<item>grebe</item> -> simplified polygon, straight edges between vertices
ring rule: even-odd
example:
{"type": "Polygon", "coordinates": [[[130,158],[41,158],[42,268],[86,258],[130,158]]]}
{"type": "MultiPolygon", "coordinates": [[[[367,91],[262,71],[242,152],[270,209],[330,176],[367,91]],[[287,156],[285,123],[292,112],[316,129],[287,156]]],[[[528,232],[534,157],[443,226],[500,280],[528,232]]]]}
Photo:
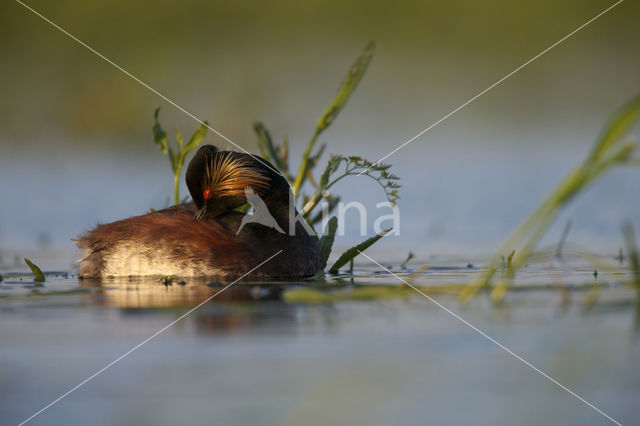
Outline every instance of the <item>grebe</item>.
{"type": "Polygon", "coordinates": [[[197,276],[240,277],[282,249],[280,254],[252,273],[250,277],[271,278],[299,278],[312,276],[321,270],[320,252],[315,238],[309,234],[294,208],[289,208],[292,199],[289,184],[267,161],[244,153],[218,150],[214,145],[204,145],[196,152],[187,169],[186,182],[193,201],[146,214],[98,226],[75,241],[82,252],[81,259],[77,261],[79,277],[90,277],[158,275],[167,276],[197,276]],[[248,202],[255,201],[256,221],[247,220],[247,215],[233,210],[248,202]],[[263,216],[265,206],[272,221],[260,220],[258,213],[263,216]]]}

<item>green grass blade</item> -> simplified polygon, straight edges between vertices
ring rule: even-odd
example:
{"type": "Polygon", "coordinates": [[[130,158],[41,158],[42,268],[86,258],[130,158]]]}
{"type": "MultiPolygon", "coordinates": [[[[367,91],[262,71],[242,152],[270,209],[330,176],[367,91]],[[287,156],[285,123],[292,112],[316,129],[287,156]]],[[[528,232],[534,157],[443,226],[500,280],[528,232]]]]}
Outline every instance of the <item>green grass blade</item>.
{"type": "Polygon", "coordinates": [[[618,142],[631,128],[637,121],[640,116],[640,95],[634,98],[621,108],[619,112],[614,115],[599,137],[589,159],[594,160],[618,142]]]}
{"type": "Polygon", "coordinates": [[[200,144],[206,135],[208,131],[208,122],[204,121],[199,128],[195,130],[190,139],[184,147],[183,151],[185,155],[200,145],[200,144]]]}
{"type": "Polygon", "coordinates": [[[175,131],[175,136],[179,151],[182,151],[183,147],[183,138],[181,133],[179,129],[176,126],[175,131]]]}
{"type": "MultiPolygon", "coordinates": [[[[594,148],[587,158],[564,179],[555,188],[521,224],[517,227],[500,247],[497,253],[490,258],[484,271],[478,274],[464,289],[460,296],[460,301],[465,303],[471,300],[481,288],[490,287],[490,283],[494,276],[499,270],[499,254],[511,250],[515,247],[520,247],[511,263],[511,267],[514,272],[525,263],[548,228],[563,208],[577,195],[608,170],[619,164],[631,164],[635,161],[632,157],[636,146],[632,143],[622,141],[622,137],[633,127],[640,117],[640,96],[636,96],[621,109],[610,121],[605,127],[594,148]]],[[[492,300],[501,301],[509,284],[509,280],[504,280],[492,291],[492,300]]]]}
{"type": "Polygon", "coordinates": [[[171,147],[168,147],[168,155],[172,170],[175,176],[179,173],[179,162],[178,155],[176,155],[173,151],[171,147]]]}
{"type": "Polygon", "coordinates": [[[366,71],[375,51],[375,44],[372,40],[367,45],[363,51],[350,68],[346,76],[339,87],[338,92],[317,123],[316,128],[316,133],[319,134],[328,128],[338,115],[357,86],[366,71]]]}
{"type": "Polygon", "coordinates": [[[28,259],[24,257],[24,260],[27,265],[31,270],[34,276],[34,281],[38,282],[40,283],[45,281],[45,277],[40,268],[28,259]]]}
{"type": "Polygon", "coordinates": [[[328,221],[326,230],[324,234],[321,238],[319,242],[320,251],[322,259],[322,270],[324,270],[327,264],[331,251],[335,239],[335,235],[337,228],[338,222],[337,217],[334,216],[328,221]]]}
{"type": "Polygon", "coordinates": [[[163,153],[168,154],[168,139],[167,135],[162,128],[160,124],[158,119],[160,108],[159,106],[154,113],[154,123],[153,130],[154,140],[156,144],[161,150],[163,153]]]}
{"type": "Polygon", "coordinates": [[[373,56],[375,49],[375,43],[370,41],[361,54],[350,68],[346,76],[342,82],[335,97],[327,107],[321,117],[317,122],[315,131],[304,152],[301,164],[292,187],[294,195],[298,197],[300,189],[306,178],[307,172],[309,169],[309,159],[312,150],[319,135],[328,128],[338,115],[357,86],[365,72],[373,56]]]}
{"type": "Polygon", "coordinates": [[[367,249],[375,243],[385,235],[393,229],[391,228],[384,230],[375,236],[368,239],[344,252],[329,270],[329,273],[334,274],[338,273],[339,269],[350,261],[363,251],[367,249]]]}

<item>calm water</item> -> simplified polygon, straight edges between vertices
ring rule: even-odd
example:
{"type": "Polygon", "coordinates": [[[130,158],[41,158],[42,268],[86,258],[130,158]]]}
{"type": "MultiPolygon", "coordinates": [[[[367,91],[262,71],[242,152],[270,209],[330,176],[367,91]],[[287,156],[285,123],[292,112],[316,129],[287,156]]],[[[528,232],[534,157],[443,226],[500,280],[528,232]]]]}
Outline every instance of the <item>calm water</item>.
{"type": "MultiPolygon", "coordinates": [[[[31,424],[239,424],[299,425],[304,424],[576,424],[610,424],[605,418],[526,366],[422,296],[414,294],[379,300],[343,300],[324,303],[289,303],[286,294],[304,283],[237,283],[34,419],[31,424]]],[[[29,275],[11,275],[0,286],[0,357],[3,366],[0,370],[0,418],[3,424],[16,424],[221,289],[198,279],[166,286],[155,280],[109,280],[102,283],[79,280],[61,273],[50,273],[43,287],[34,287],[29,275]]],[[[636,403],[640,388],[640,344],[634,328],[634,295],[629,289],[615,285],[619,277],[602,274],[598,279],[608,283],[591,309],[584,308],[585,293],[579,285],[595,281],[591,269],[571,266],[556,271],[570,288],[566,293],[551,289],[510,292],[507,305],[494,309],[483,296],[462,308],[448,291],[431,293],[437,300],[622,423],[634,425],[640,412],[636,403]]],[[[457,261],[440,261],[415,282],[425,286],[466,282],[477,270],[457,261]]],[[[395,277],[358,264],[355,276],[330,279],[329,283],[397,285],[395,277]]],[[[546,269],[532,267],[524,272],[523,281],[538,282],[553,275],[546,269]]],[[[392,269],[404,277],[410,272],[397,267],[392,269]]]]}
{"type": "MultiPolygon", "coordinates": [[[[378,300],[351,300],[348,296],[324,303],[288,303],[291,285],[243,283],[233,286],[33,420],[33,424],[292,424],[609,424],[601,415],[526,366],[428,300],[416,294],[378,300]]],[[[0,285],[0,390],[0,424],[17,424],[220,289],[196,281],[165,286],[156,281],[112,281],[93,283],[53,273],[43,287],[32,287],[29,276],[9,278],[0,285]]],[[[466,283],[484,259],[586,151],[588,144],[556,149],[554,155],[504,146],[482,153],[456,144],[437,147],[427,144],[422,156],[400,155],[393,161],[404,180],[400,236],[385,237],[368,254],[397,266],[410,250],[435,267],[418,280],[423,286],[466,283]]],[[[598,280],[608,284],[591,310],[584,307],[586,293],[578,286],[594,282],[593,267],[570,263],[551,269],[531,266],[520,278],[520,283],[542,285],[548,289],[510,293],[507,305],[497,310],[482,297],[462,309],[448,292],[433,293],[436,299],[622,423],[636,424],[640,388],[640,349],[635,328],[634,293],[614,285],[621,277],[601,275],[598,280]],[[563,293],[553,287],[558,281],[578,288],[563,293]]],[[[171,183],[165,157],[98,151],[80,156],[50,146],[33,153],[15,153],[0,145],[0,184],[6,201],[0,212],[0,273],[26,271],[21,257],[28,256],[47,271],[68,271],[76,253],[70,239],[99,222],[107,222],[163,206],[171,183]]],[[[567,244],[579,244],[612,260],[621,244],[620,221],[630,217],[640,230],[640,200],[637,196],[637,170],[619,170],[606,176],[569,206],[548,234],[543,244],[556,244],[566,220],[574,220],[567,244]]],[[[368,232],[371,236],[376,202],[382,201],[373,184],[354,180],[339,189],[348,201],[360,201],[369,207],[368,232]]],[[[355,276],[355,283],[397,285],[397,279],[362,262],[355,276]]],[[[347,218],[347,235],[336,239],[336,254],[361,239],[356,214],[347,218]]]]}

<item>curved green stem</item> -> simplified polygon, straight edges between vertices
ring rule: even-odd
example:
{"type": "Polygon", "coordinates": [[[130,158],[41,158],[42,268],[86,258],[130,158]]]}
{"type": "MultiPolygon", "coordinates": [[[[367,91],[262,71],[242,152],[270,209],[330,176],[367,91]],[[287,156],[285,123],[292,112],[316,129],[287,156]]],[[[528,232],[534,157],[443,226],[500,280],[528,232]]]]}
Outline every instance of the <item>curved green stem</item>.
{"type": "Polygon", "coordinates": [[[313,135],[306,148],[303,154],[302,161],[298,172],[295,179],[292,189],[295,199],[299,196],[300,189],[305,180],[307,176],[307,172],[309,168],[309,159],[312,150],[319,135],[319,132],[316,130],[313,135]]]}

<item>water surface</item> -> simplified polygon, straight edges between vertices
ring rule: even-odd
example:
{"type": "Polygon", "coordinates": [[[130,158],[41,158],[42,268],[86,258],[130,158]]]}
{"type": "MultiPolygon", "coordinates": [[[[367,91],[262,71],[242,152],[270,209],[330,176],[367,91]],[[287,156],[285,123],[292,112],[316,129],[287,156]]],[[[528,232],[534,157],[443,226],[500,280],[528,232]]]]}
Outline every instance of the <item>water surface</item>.
{"type": "MultiPolygon", "coordinates": [[[[4,366],[0,371],[0,417],[4,424],[16,424],[221,289],[221,293],[33,420],[31,424],[346,424],[610,424],[605,418],[537,373],[422,296],[412,293],[381,299],[351,300],[347,297],[323,303],[290,303],[285,295],[310,283],[239,283],[227,288],[203,279],[165,285],[155,279],[79,281],[72,275],[49,273],[44,286],[35,286],[28,275],[11,275],[0,285],[0,357],[4,366]]],[[[636,402],[640,391],[639,346],[634,327],[634,296],[630,289],[617,284],[615,276],[599,276],[607,283],[592,308],[585,308],[583,286],[595,280],[589,268],[567,268],[564,272],[566,292],[552,287],[511,292],[504,307],[492,307],[483,295],[464,308],[456,303],[455,293],[445,290],[428,293],[435,299],[624,424],[633,424],[639,413],[636,402]]],[[[423,287],[465,282],[478,270],[456,262],[438,262],[415,282],[423,287]]],[[[347,294],[355,287],[397,285],[397,278],[365,265],[357,265],[355,275],[327,279],[329,285],[345,285],[340,291],[347,294]]],[[[540,282],[544,269],[532,268],[523,274],[524,281],[540,282]]],[[[406,279],[410,271],[395,267],[391,269],[406,279]]]]}

